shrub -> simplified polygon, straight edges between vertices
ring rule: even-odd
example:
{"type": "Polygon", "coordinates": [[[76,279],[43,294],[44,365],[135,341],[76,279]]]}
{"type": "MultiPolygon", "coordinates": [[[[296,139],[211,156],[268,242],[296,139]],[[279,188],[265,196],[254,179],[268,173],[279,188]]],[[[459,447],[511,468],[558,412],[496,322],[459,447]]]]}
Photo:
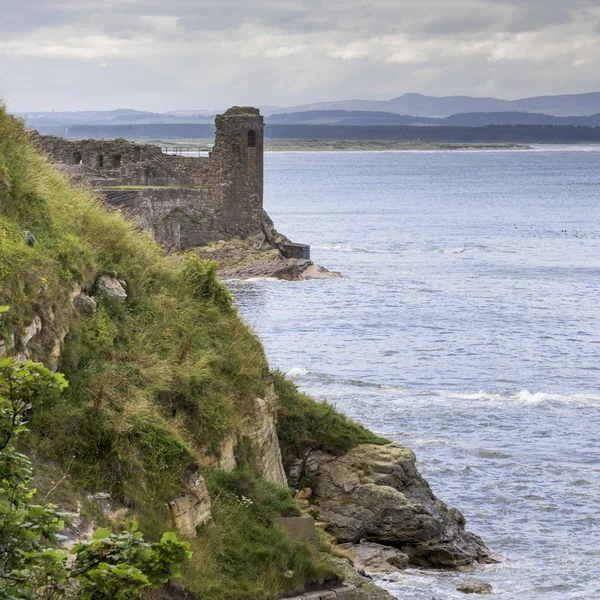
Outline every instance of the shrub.
{"type": "Polygon", "coordinates": [[[15,445],[20,435],[26,431],[24,420],[25,412],[35,410],[41,401],[59,393],[66,387],[66,380],[59,374],[54,375],[40,364],[23,363],[8,358],[0,360],[0,584],[0,600],[48,600],[52,599],[103,600],[131,600],[139,598],[144,589],[160,587],[172,578],[179,576],[181,564],[190,557],[189,544],[179,541],[174,533],[165,533],[159,543],[147,544],[134,521],[127,523],[123,532],[115,534],[106,529],[97,529],[91,541],[76,544],[72,551],[74,558],[70,560],[68,551],[61,546],[65,515],[52,504],[40,505],[34,503],[36,492],[31,486],[33,471],[31,461],[24,455],[16,451],[15,445]]]}
{"type": "Polygon", "coordinates": [[[196,254],[189,253],[184,256],[184,266],[182,272],[183,284],[190,289],[193,295],[198,298],[212,303],[224,312],[232,311],[233,306],[233,300],[228,290],[219,280],[217,276],[217,271],[218,263],[210,260],[202,260],[196,254]]]}

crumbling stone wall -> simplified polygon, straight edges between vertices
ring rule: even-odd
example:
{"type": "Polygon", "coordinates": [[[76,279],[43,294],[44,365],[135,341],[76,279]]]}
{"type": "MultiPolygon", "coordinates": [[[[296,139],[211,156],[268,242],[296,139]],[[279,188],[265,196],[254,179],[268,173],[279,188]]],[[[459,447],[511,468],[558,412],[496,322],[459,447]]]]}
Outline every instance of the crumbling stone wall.
{"type": "Polygon", "coordinates": [[[89,181],[97,189],[103,192],[108,202],[120,207],[135,216],[139,223],[167,248],[176,250],[224,239],[243,237],[260,230],[265,218],[263,207],[263,155],[264,121],[257,108],[246,107],[234,107],[217,116],[215,145],[208,157],[184,157],[164,154],[158,146],[140,144],[120,138],[112,141],[98,140],[67,140],[57,137],[32,134],[32,138],[48,159],[72,178],[89,181]]]}

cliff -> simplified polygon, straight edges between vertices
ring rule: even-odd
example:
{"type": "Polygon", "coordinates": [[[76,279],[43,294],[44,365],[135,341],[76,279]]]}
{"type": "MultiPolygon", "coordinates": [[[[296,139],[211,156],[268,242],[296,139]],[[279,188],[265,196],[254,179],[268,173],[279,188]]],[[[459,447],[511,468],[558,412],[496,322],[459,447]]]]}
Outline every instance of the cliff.
{"type": "Polygon", "coordinates": [[[85,538],[95,524],[118,526],[125,517],[135,517],[150,540],[173,528],[192,543],[193,554],[182,577],[162,596],[257,600],[293,594],[309,588],[338,588],[324,597],[367,597],[368,583],[358,580],[357,588],[339,588],[343,570],[324,555],[335,552],[337,541],[359,541],[364,538],[396,545],[414,564],[441,564],[430,558],[435,554],[449,567],[488,559],[481,541],[465,532],[463,515],[437,501],[414,467],[414,457],[405,449],[387,443],[332,409],[301,394],[280,375],[272,376],[259,340],[239,317],[226,288],[216,279],[216,265],[192,255],[167,255],[148,234],[138,230],[86,189],[74,187],[38,155],[20,124],[0,109],[0,305],[11,307],[0,320],[0,356],[31,358],[65,374],[70,386],[59,399],[32,408],[25,451],[35,459],[39,494],[71,511],[69,536],[85,538]],[[301,516],[303,510],[321,519],[318,545],[287,528],[285,519],[301,516]],[[364,516],[349,501],[367,510],[385,494],[395,523],[373,509],[370,523],[351,535],[344,519],[351,517],[359,526],[364,516]],[[292,498],[287,479],[296,485],[311,483],[309,498],[292,498]],[[340,478],[352,481],[346,498],[335,496],[345,485],[340,478]],[[373,475],[358,472],[367,463],[372,464],[373,475]],[[342,465],[345,474],[336,476],[336,465],[342,465]]]}

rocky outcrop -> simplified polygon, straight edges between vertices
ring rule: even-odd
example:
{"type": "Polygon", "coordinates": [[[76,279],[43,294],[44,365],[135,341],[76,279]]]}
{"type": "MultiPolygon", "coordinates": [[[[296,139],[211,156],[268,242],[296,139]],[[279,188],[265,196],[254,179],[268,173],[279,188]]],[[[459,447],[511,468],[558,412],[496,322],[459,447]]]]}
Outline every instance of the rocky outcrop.
{"type": "Polygon", "coordinates": [[[243,240],[237,239],[219,242],[194,249],[196,253],[203,259],[216,260],[219,264],[219,277],[225,280],[264,278],[274,278],[289,281],[298,281],[314,279],[339,279],[344,277],[341,273],[330,271],[304,258],[286,258],[278,248],[288,239],[271,229],[266,228],[264,232],[260,232],[243,240]],[[265,232],[270,234],[267,238],[265,232]]]}
{"type": "Polygon", "coordinates": [[[416,469],[414,453],[399,444],[392,443],[387,445],[360,445],[340,457],[320,451],[312,451],[300,462],[303,473],[314,481],[310,507],[317,511],[319,520],[327,522],[327,530],[341,542],[371,541],[396,547],[409,557],[411,564],[429,567],[454,568],[478,562],[493,562],[481,538],[465,530],[465,519],[457,509],[448,507],[434,496],[429,486],[416,469]]]}
{"type": "Polygon", "coordinates": [[[123,302],[127,299],[126,284],[123,280],[119,279],[114,275],[103,274],[99,276],[96,282],[96,292],[98,296],[105,296],[119,302],[123,302]]]}
{"type": "Polygon", "coordinates": [[[257,398],[254,403],[254,410],[246,415],[234,432],[227,437],[221,444],[221,452],[220,467],[229,471],[233,470],[237,464],[236,454],[240,444],[249,443],[252,448],[252,455],[257,462],[255,466],[259,468],[266,480],[284,486],[288,485],[282,462],[281,453],[276,428],[276,396],[273,389],[273,385],[269,383],[266,387],[265,399],[257,398]]]}
{"type": "Polygon", "coordinates": [[[211,525],[213,521],[211,510],[211,501],[205,480],[197,474],[193,474],[188,482],[182,494],[177,498],[169,503],[173,524],[177,532],[184,537],[195,537],[197,533],[197,528],[211,525]]]}
{"type": "Polygon", "coordinates": [[[346,544],[339,547],[347,551],[352,559],[354,566],[357,570],[372,574],[389,574],[398,572],[407,568],[409,564],[409,557],[398,549],[389,546],[368,542],[357,544],[346,544]]]}
{"type": "Polygon", "coordinates": [[[81,316],[88,316],[94,313],[97,308],[97,304],[96,300],[92,297],[84,293],[80,293],[79,295],[75,297],[73,301],[75,308],[81,316]]]}

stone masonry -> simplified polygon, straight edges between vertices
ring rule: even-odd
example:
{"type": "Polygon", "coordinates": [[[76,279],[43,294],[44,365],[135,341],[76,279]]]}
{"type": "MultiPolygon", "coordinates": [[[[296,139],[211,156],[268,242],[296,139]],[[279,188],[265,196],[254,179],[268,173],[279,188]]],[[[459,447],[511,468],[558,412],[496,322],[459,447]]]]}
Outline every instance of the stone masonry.
{"type": "MultiPolygon", "coordinates": [[[[263,156],[264,122],[257,108],[234,107],[217,116],[215,145],[207,158],[165,155],[158,146],[138,144],[121,138],[112,141],[96,140],[69,140],[32,133],[32,138],[49,160],[74,180],[87,181],[106,198],[110,204],[120,208],[167,249],[176,251],[217,241],[244,237],[273,227],[263,208],[263,156]]],[[[285,256],[309,259],[309,247],[301,244],[291,244],[280,249],[285,256]]]]}

